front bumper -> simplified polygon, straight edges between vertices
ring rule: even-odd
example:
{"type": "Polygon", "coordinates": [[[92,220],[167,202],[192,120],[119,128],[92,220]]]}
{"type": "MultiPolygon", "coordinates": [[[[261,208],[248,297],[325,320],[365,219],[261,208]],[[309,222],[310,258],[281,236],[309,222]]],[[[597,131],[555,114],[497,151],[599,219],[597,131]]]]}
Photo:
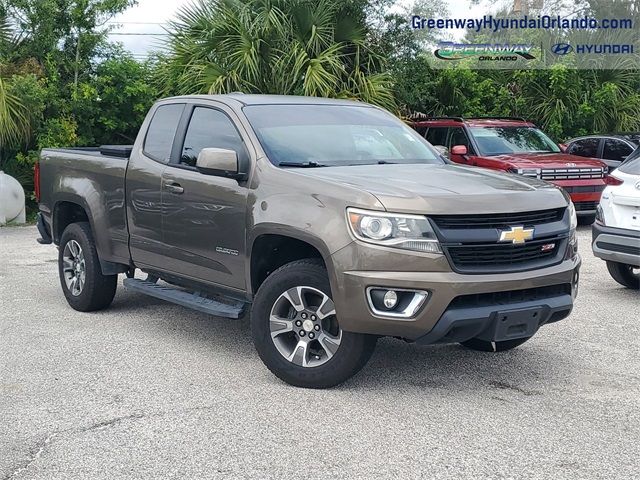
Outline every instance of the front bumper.
{"type": "MultiPolygon", "coordinates": [[[[415,341],[420,344],[451,343],[463,342],[473,338],[488,341],[504,341],[533,336],[542,325],[562,320],[570,314],[573,306],[573,299],[571,293],[562,293],[559,288],[557,294],[543,299],[534,299],[501,304],[484,305],[478,306],[470,305],[460,308],[448,308],[430,332],[415,341]]],[[[527,297],[526,289],[521,296],[527,297]]]]}
{"type": "MultiPolygon", "coordinates": [[[[467,339],[482,333],[491,326],[499,314],[507,311],[538,308],[535,330],[540,325],[566,317],[571,311],[573,300],[577,292],[578,271],[581,263],[580,256],[550,267],[525,272],[496,274],[462,274],[451,271],[444,259],[432,258],[428,263],[442,271],[383,271],[365,270],[337,272],[333,274],[332,287],[334,300],[342,328],[354,332],[399,337],[423,343],[435,343],[445,341],[462,341],[449,336],[454,325],[473,325],[469,330],[473,335],[467,339]],[[409,319],[383,317],[372,313],[366,297],[367,287],[379,287],[428,291],[430,297],[414,317],[409,319]],[[478,304],[462,305],[458,299],[463,297],[468,300],[473,294],[478,296],[478,304]],[[534,292],[547,287],[558,287],[547,296],[540,297],[534,292]],[[535,297],[529,298],[521,295],[529,289],[535,297]],[[492,300],[495,293],[498,298],[492,300]]],[[[355,247],[343,249],[333,255],[334,265],[345,264],[353,260],[357,253],[355,247]]],[[[395,258],[397,268],[408,267],[397,254],[386,254],[395,258]]],[[[413,268],[420,268],[420,262],[413,258],[413,268]]]]}
{"type": "Polygon", "coordinates": [[[637,231],[604,226],[598,223],[594,223],[592,227],[592,248],[595,256],[604,260],[640,267],[640,231],[637,231]]]}

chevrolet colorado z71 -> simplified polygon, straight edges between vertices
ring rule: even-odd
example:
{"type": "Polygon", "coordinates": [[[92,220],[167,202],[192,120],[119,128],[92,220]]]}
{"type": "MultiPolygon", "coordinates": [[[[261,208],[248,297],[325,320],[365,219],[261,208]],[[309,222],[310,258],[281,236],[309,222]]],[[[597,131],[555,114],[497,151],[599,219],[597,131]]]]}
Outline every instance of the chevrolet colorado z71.
{"type": "Polygon", "coordinates": [[[551,182],[565,190],[570,196],[574,204],[581,223],[592,224],[595,218],[597,206],[602,192],[606,186],[605,180],[608,168],[604,162],[566,153],[531,122],[516,118],[471,118],[447,117],[422,120],[414,123],[414,128],[422,134],[432,145],[445,147],[449,153],[450,159],[457,163],[514,173],[551,182]]]}
{"type": "Polygon", "coordinates": [[[59,245],[59,274],[63,292],[71,307],[83,312],[106,308],[114,298],[118,274],[125,273],[125,287],[221,317],[236,318],[251,304],[251,335],[261,359],[276,376],[295,386],[322,388],[339,384],[359,371],[371,356],[378,336],[392,336],[423,344],[459,342],[473,349],[492,352],[512,349],[532,337],[542,325],[560,320],[570,314],[577,288],[580,263],[575,236],[576,212],[566,192],[540,180],[450,164],[425,140],[390,113],[363,103],[314,98],[233,94],[168,98],[153,105],[133,146],[43,150],[37,170],[40,242],[59,245]],[[147,274],[145,279],[133,275],[137,269],[147,274]]]}

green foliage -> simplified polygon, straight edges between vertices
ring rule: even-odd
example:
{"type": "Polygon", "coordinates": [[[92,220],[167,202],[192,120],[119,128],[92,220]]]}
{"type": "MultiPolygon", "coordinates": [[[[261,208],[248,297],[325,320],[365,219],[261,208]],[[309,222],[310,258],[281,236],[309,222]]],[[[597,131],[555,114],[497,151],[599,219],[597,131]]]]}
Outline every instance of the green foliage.
{"type": "Polygon", "coordinates": [[[136,0],[0,0],[0,168],[18,179],[29,193],[33,190],[32,170],[41,148],[112,143],[131,143],[146,111],[158,95],[150,85],[150,65],[136,62],[131,56],[107,41],[106,35],[109,29],[106,23],[114,15],[135,4],[136,0]]]}
{"type": "Polygon", "coordinates": [[[76,121],[73,118],[66,117],[46,119],[37,139],[37,146],[39,149],[46,148],[59,148],[66,147],[77,144],[78,136],[77,132],[78,128],[76,121]]]}
{"type": "Polygon", "coordinates": [[[31,130],[28,112],[20,100],[11,89],[11,84],[4,80],[0,73],[0,152],[5,149],[27,143],[31,130]]]}
{"type": "Polygon", "coordinates": [[[640,130],[640,73],[634,70],[604,71],[576,70],[559,64],[548,70],[504,71],[475,71],[462,67],[440,70],[431,70],[422,63],[422,77],[428,77],[428,81],[418,79],[414,90],[411,82],[406,79],[397,83],[405,89],[396,91],[398,101],[406,106],[408,111],[421,112],[430,115],[485,116],[489,115],[520,116],[533,121],[558,141],[585,134],[640,130]]]}
{"type": "Polygon", "coordinates": [[[133,143],[140,127],[149,108],[159,94],[152,85],[149,66],[136,61],[126,53],[109,59],[97,66],[95,78],[90,82],[82,82],[72,97],[72,110],[80,126],[78,130],[80,144],[133,143]]]}
{"type": "Polygon", "coordinates": [[[181,9],[172,27],[168,48],[169,52],[160,68],[159,81],[163,93],[217,93],[234,91],[305,95],[358,99],[394,109],[395,103],[391,88],[391,79],[385,70],[383,58],[363,14],[363,2],[342,2],[335,0],[250,0],[242,2],[238,0],[223,0],[216,2],[201,0],[181,9]]]}

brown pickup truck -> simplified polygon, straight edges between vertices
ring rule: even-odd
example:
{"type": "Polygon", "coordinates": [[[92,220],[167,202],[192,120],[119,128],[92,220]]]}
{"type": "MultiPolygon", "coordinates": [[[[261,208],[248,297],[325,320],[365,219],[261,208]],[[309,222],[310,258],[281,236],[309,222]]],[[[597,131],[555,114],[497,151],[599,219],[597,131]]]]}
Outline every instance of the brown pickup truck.
{"type": "Polygon", "coordinates": [[[576,212],[566,192],[539,180],[449,163],[423,138],[391,114],[363,103],[313,98],[232,94],[228,95],[176,97],[157,102],[150,111],[133,146],[43,150],[36,172],[40,209],[38,225],[42,242],[58,244],[61,287],[70,305],[81,312],[107,308],[113,300],[119,274],[124,274],[127,288],[220,317],[239,318],[250,305],[251,332],[256,349],[267,367],[282,380],[297,386],[320,388],[339,384],[359,371],[369,359],[379,336],[392,336],[423,344],[459,342],[472,349],[493,352],[511,349],[531,338],[542,325],[560,320],[570,314],[577,289],[580,263],[575,234],[576,212]]]}

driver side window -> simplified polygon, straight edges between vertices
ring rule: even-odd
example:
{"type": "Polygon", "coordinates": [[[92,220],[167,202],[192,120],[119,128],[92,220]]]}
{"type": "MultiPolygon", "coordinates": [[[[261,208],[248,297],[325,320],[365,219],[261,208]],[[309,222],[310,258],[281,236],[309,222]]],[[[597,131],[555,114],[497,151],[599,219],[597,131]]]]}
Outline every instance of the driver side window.
{"type": "Polygon", "coordinates": [[[451,131],[449,139],[449,144],[448,146],[449,150],[454,146],[459,145],[463,145],[467,147],[469,153],[472,153],[472,148],[470,144],[469,140],[463,128],[459,127],[451,128],[451,131]]]}
{"type": "Polygon", "coordinates": [[[249,158],[242,139],[231,120],[222,112],[208,107],[195,107],[187,130],[179,164],[195,168],[198,156],[203,148],[220,148],[237,151],[239,165],[245,165],[249,158]]]}

